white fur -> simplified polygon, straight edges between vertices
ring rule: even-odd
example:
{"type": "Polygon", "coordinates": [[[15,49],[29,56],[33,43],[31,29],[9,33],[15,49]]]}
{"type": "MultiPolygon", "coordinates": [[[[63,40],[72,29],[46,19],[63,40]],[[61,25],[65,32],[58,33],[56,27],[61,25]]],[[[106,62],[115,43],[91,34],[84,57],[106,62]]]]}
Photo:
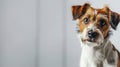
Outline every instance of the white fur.
{"type": "Polygon", "coordinates": [[[115,65],[108,64],[105,58],[103,57],[98,57],[103,55],[98,51],[94,51],[93,47],[87,46],[89,45],[81,44],[85,46],[82,46],[82,50],[80,62],[80,67],[97,67],[96,63],[98,63],[100,62],[98,60],[100,59],[103,63],[103,67],[117,67],[117,61],[118,57],[117,52],[114,52],[115,57],[114,55],[115,59],[115,62],[116,60],[115,65]],[[98,62],[97,62],[97,61],[98,61],[98,62]]]}

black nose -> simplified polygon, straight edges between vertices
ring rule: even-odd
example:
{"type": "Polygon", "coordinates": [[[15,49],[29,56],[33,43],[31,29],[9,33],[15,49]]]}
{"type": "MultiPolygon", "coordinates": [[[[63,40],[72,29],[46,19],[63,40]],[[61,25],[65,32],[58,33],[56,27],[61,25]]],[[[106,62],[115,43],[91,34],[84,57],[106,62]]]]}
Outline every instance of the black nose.
{"type": "Polygon", "coordinates": [[[95,38],[98,36],[98,33],[91,30],[91,31],[88,32],[88,36],[90,39],[95,38]]]}

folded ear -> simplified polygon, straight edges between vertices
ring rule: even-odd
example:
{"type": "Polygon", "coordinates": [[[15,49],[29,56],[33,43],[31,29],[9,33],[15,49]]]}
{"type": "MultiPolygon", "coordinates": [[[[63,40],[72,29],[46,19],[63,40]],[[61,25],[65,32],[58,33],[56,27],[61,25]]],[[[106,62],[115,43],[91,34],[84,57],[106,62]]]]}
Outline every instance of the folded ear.
{"type": "Polygon", "coordinates": [[[115,30],[116,30],[117,26],[119,23],[120,19],[120,15],[118,13],[114,12],[111,11],[111,19],[110,23],[112,28],[115,30]]]}
{"type": "Polygon", "coordinates": [[[72,11],[73,20],[75,20],[79,18],[83,15],[84,15],[87,9],[90,5],[91,4],[86,3],[85,4],[81,6],[82,5],[75,5],[71,7],[72,11]]]}

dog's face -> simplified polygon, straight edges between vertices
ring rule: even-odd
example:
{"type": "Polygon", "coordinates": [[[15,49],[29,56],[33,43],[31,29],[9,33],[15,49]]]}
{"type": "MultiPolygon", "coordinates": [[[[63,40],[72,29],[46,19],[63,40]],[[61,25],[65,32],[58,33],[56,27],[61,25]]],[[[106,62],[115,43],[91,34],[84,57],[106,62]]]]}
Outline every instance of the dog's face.
{"type": "Polygon", "coordinates": [[[101,9],[96,9],[92,7],[87,3],[83,4],[85,5],[80,5],[72,6],[72,11],[73,19],[76,20],[77,18],[78,22],[79,30],[80,30],[79,34],[82,42],[88,45],[93,46],[99,46],[102,42],[103,44],[104,39],[108,37],[109,35],[109,31],[111,26],[113,29],[116,29],[116,27],[118,24],[120,20],[120,18],[119,14],[116,13],[111,11],[108,7],[105,7],[101,9]]]}

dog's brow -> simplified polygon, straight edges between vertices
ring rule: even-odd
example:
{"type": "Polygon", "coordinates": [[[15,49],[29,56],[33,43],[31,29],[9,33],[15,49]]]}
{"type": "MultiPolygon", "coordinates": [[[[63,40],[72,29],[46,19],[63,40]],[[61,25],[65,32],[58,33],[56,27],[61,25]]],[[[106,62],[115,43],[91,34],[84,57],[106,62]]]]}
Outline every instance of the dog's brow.
{"type": "Polygon", "coordinates": [[[106,15],[101,14],[100,17],[108,18],[108,16],[106,15]]]}

